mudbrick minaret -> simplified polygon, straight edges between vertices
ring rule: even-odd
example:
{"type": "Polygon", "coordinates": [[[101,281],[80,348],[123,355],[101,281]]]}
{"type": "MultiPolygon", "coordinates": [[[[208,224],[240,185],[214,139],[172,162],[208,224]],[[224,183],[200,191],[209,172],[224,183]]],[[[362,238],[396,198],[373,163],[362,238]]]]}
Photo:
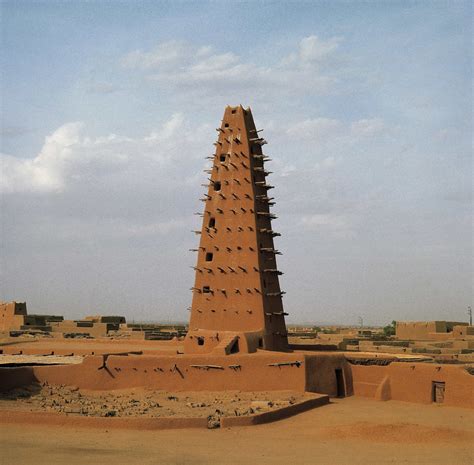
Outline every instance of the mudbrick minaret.
{"type": "Polygon", "coordinates": [[[265,169],[265,162],[270,160],[262,151],[262,146],[267,143],[260,135],[254,124],[251,110],[240,106],[226,108],[218,136],[215,153],[211,156],[212,168],[208,170],[208,190],[202,199],[204,206],[202,229],[194,232],[201,237],[197,255],[189,331],[185,341],[185,353],[213,353],[228,354],[240,352],[255,352],[258,348],[267,350],[284,351],[288,350],[287,336],[279,277],[282,273],[277,269],[276,256],[281,253],[275,249],[273,237],[280,235],[272,229],[272,219],[277,217],[269,210],[274,203],[270,193],[272,186],[267,183],[267,176],[271,173],[265,169]]]}

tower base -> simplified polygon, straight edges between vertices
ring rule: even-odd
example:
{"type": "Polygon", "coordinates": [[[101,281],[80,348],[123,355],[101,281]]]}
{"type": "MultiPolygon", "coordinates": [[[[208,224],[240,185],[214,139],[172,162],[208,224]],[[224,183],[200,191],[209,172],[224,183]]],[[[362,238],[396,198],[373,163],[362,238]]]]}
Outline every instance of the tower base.
{"type": "Polygon", "coordinates": [[[265,331],[245,332],[203,330],[189,330],[185,338],[184,345],[184,352],[187,354],[202,354],[225,355],[240,353],[253,353],[260,349],[265,349],[269,347],[276,351],[287,352],[289,349],[286,335],[272,334],[266,334],[265,331]]]}

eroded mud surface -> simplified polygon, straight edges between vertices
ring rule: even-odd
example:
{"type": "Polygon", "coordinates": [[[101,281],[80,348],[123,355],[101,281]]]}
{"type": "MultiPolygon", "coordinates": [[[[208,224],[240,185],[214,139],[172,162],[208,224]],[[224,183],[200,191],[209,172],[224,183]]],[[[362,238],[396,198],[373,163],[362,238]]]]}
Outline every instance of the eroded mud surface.
{"type": "Polygon", "coordinates": [[[52,386],[45,383],[16,389],[0,394],[0,409],[11,410],[45,411],[63,414],[102,417],[169,417],[176,416],[183,417],[238,416],[255,414],[294,404],[302,400],[304,396],[300,393],[287,391],[249,392],[232,391],[220,392],[181,392],[173,393],[164,391],[132,389],[109,392],[85,391],[72,386],[52,386]]]}

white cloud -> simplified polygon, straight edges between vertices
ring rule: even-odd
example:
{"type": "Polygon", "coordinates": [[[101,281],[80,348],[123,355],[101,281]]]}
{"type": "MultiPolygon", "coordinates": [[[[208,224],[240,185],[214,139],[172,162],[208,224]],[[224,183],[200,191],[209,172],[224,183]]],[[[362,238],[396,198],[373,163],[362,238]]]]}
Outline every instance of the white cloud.
{"type": "Polygon", "coordinates": [[[42,150],[34,159],[21,159],[6,155],[1,155],[1,167],[0,190],[4,192],[43,191],[60,191],[64,186],[64,180],[70,164],[74,157],[74,148],[79,144],[79,134],[83,123],[76,122],[63,125],[46,138],[42,150]]]}
{"type": "Polygon", "coordinates": [[[319,63],[319,64],[336,52],[339,47],[339,45],[342,41],[342,37],[333,37],[326,40],[321,40],[317,35],[312,35],[301,39],[297,53],[293,53],[283,59],[282,63],[285,65],[293,65],[306,66],[319,63]]]}
{"type": "Polygon", "coordinates": [[[341,159],[352,156],[359,151],[366,151],[368,144],[383,140],[389,129],[381,118],[362,119],[350,122],[324,117],[318,117],[290,123],[285,132],[285,138],[292,141],[299,146],[298,153],[307,154],[306,163],[318,170],[332,167],[340,163],[341,159]],[[310,161],[316,157],[316,162],[310,161]]]}
{"type": "Polygon", "coordinates": [[[288,127],[287,132],[288,136],[305,139],[320,140],[326,139],[341,134],[344,127],[341,121],[334,119],[320,117],[313,119],[307,119],[293,124],[288,127]]]}
{"type": "Polygon", "coordinates": [[[303,61],[314,61],[323,59],[330,55],[338,48],[341,38],[337,37],[330,38],[329,40],[325,41],[320,40],[317,36],[313,35],[302,39],[300,46],[300,56],[303,61]]]}
{"type": "Polygon", "coordinates": [[[177,112],[157,130],[141,138],[133,138],[112,134],[106,136],[94,137],[84,135],[84,126],[82,122],[66,123],[45,138],[44,145],[36,157],[28,159],[14,157],[4,154],[0,156],[1,167],[0,190],[5,193],[26,192],[63,192],[71,185],[82,183],[90,183],[122,175],[126,183],[131,176],[148,177],[152,168],[157,174],[156,184],[164,186],[168,183],[170,178],[181,170],[183,174],[181,182],[186,182],[186,175],[193,177],[195,173],[194,166],[201,163],[199,154],[204,153],[211,131],[207,126],[199,126],[190,131],[182,114],[177,112]],[[195,147],[202,143],[202,151],[195,147]],[[165,165],[168,171],[164,170],[165,165]]]}
{"type": "Polygon", "coordinates": [[[318,213],[303,215],[299,222],[300,230],[310,233],[319,232],[317,233],[328,235],[335,238],[346,238],[355,236],[355,223],[356,218],[352,218],[350,215],[342,214],[338,212],[332,212],[328,213],[318,213]]]}
{"type": "MultiPolygon", "coordinates": [[[[209,152],[213,132],[211,126],[207,124],[196,126],[187,121],[182,113],[175,113],[157,129],[142,137],[134,138],[115,134],[93,137],[84,134],[84,124],[80,122],[66,123],[45,138],[44,144],[37,156],[27,159],[1,155],[2,168],[0,190],[6,193],[21,192],[62,192],[71,184],[109,178],[120,175],[148,175],[151,169],[164,173],[164,167],[169,174],[159,181],[165,185],[173,175],[180,173],[180,183],[196,183],[203,164],[200,157],[209,152]]],[[[385,129],[385,123],[379,118],[365,119],[347,123],[331,118],[319,117],[290,124],[283,139],[297,147],[298,156],[290,161],[282,158],[275,160],[276,175],[283,177],[291,176],[299,170],[311,168],[318,171],[332,169],[340,163],[344,153],[357,136],[374,134],[385,129]]],[[[282,134],[281,127],[273,123],[271,133],[280,135],[269,138],[277,143],[282,134]]]]}
{"type": "MultiPolygon", "coordinates": [[[[149,52],[144,52],[140,50],[136,50],[125,55],[121,61],[123,66],[129,68],[134,68],[149,69],[179,65],[184,59],[189,60],[193,54],[186,42],[174,40],[173,41],[163,42],[149,52]]],[[[201,48],[199,50],[201,56],[210,52],[210,49],[208,50],[201,48]]]]}
{"type": "Polygon", "coordinates": [[[136,50],[123,57],[120,64],[125,68],[142,72],[149,81],[172,87],[178,87],[203,92],[216,92],[223,87],[233,94],[236,89],[250,89],[253,93],[257,89],[261,92],[283,91],[292,93],[305,92],[315,95],[328,92],[338,81],[333,70],[324,66],[324,62],[336,53],[342,39],[335,37],[323,40],[313,35],[302,39],[296,51],[272,64],[265,66],[249,61],[229,51],[218,53],[210,46],[200,46],[180,41],[163,42],[151,51],[136,50]]]}

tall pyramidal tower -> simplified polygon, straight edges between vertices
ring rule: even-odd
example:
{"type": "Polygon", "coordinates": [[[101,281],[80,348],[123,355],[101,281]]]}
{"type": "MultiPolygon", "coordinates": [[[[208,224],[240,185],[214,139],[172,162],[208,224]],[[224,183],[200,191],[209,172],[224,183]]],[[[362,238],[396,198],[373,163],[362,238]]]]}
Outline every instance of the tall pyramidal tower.
{"type": "Polygon", "coordinates": [[[275,249],[273,238],[279,234],[273,231],[271,222],[275,217],[269,210],[274,203],[270,193],[272,187],[267,182],[268,173],[264,163],[270,159],[262,151],[262,147],[266,142],[256,129],[250,109],[227,106],[221,126],[218,130],[218,139],[211,169],[206,171],[209,175],[208,190],[203,199],[205,204],[201,231],[196,231],[200,236],[192,303],[189,330],[185,340],[185,353],[209,353],[222,354],[255,352],[258,348],[269,350],[284,351],[289,350],[279,278],[282,273],[277,269],[276,256],[279,252],[275,249]]]}

